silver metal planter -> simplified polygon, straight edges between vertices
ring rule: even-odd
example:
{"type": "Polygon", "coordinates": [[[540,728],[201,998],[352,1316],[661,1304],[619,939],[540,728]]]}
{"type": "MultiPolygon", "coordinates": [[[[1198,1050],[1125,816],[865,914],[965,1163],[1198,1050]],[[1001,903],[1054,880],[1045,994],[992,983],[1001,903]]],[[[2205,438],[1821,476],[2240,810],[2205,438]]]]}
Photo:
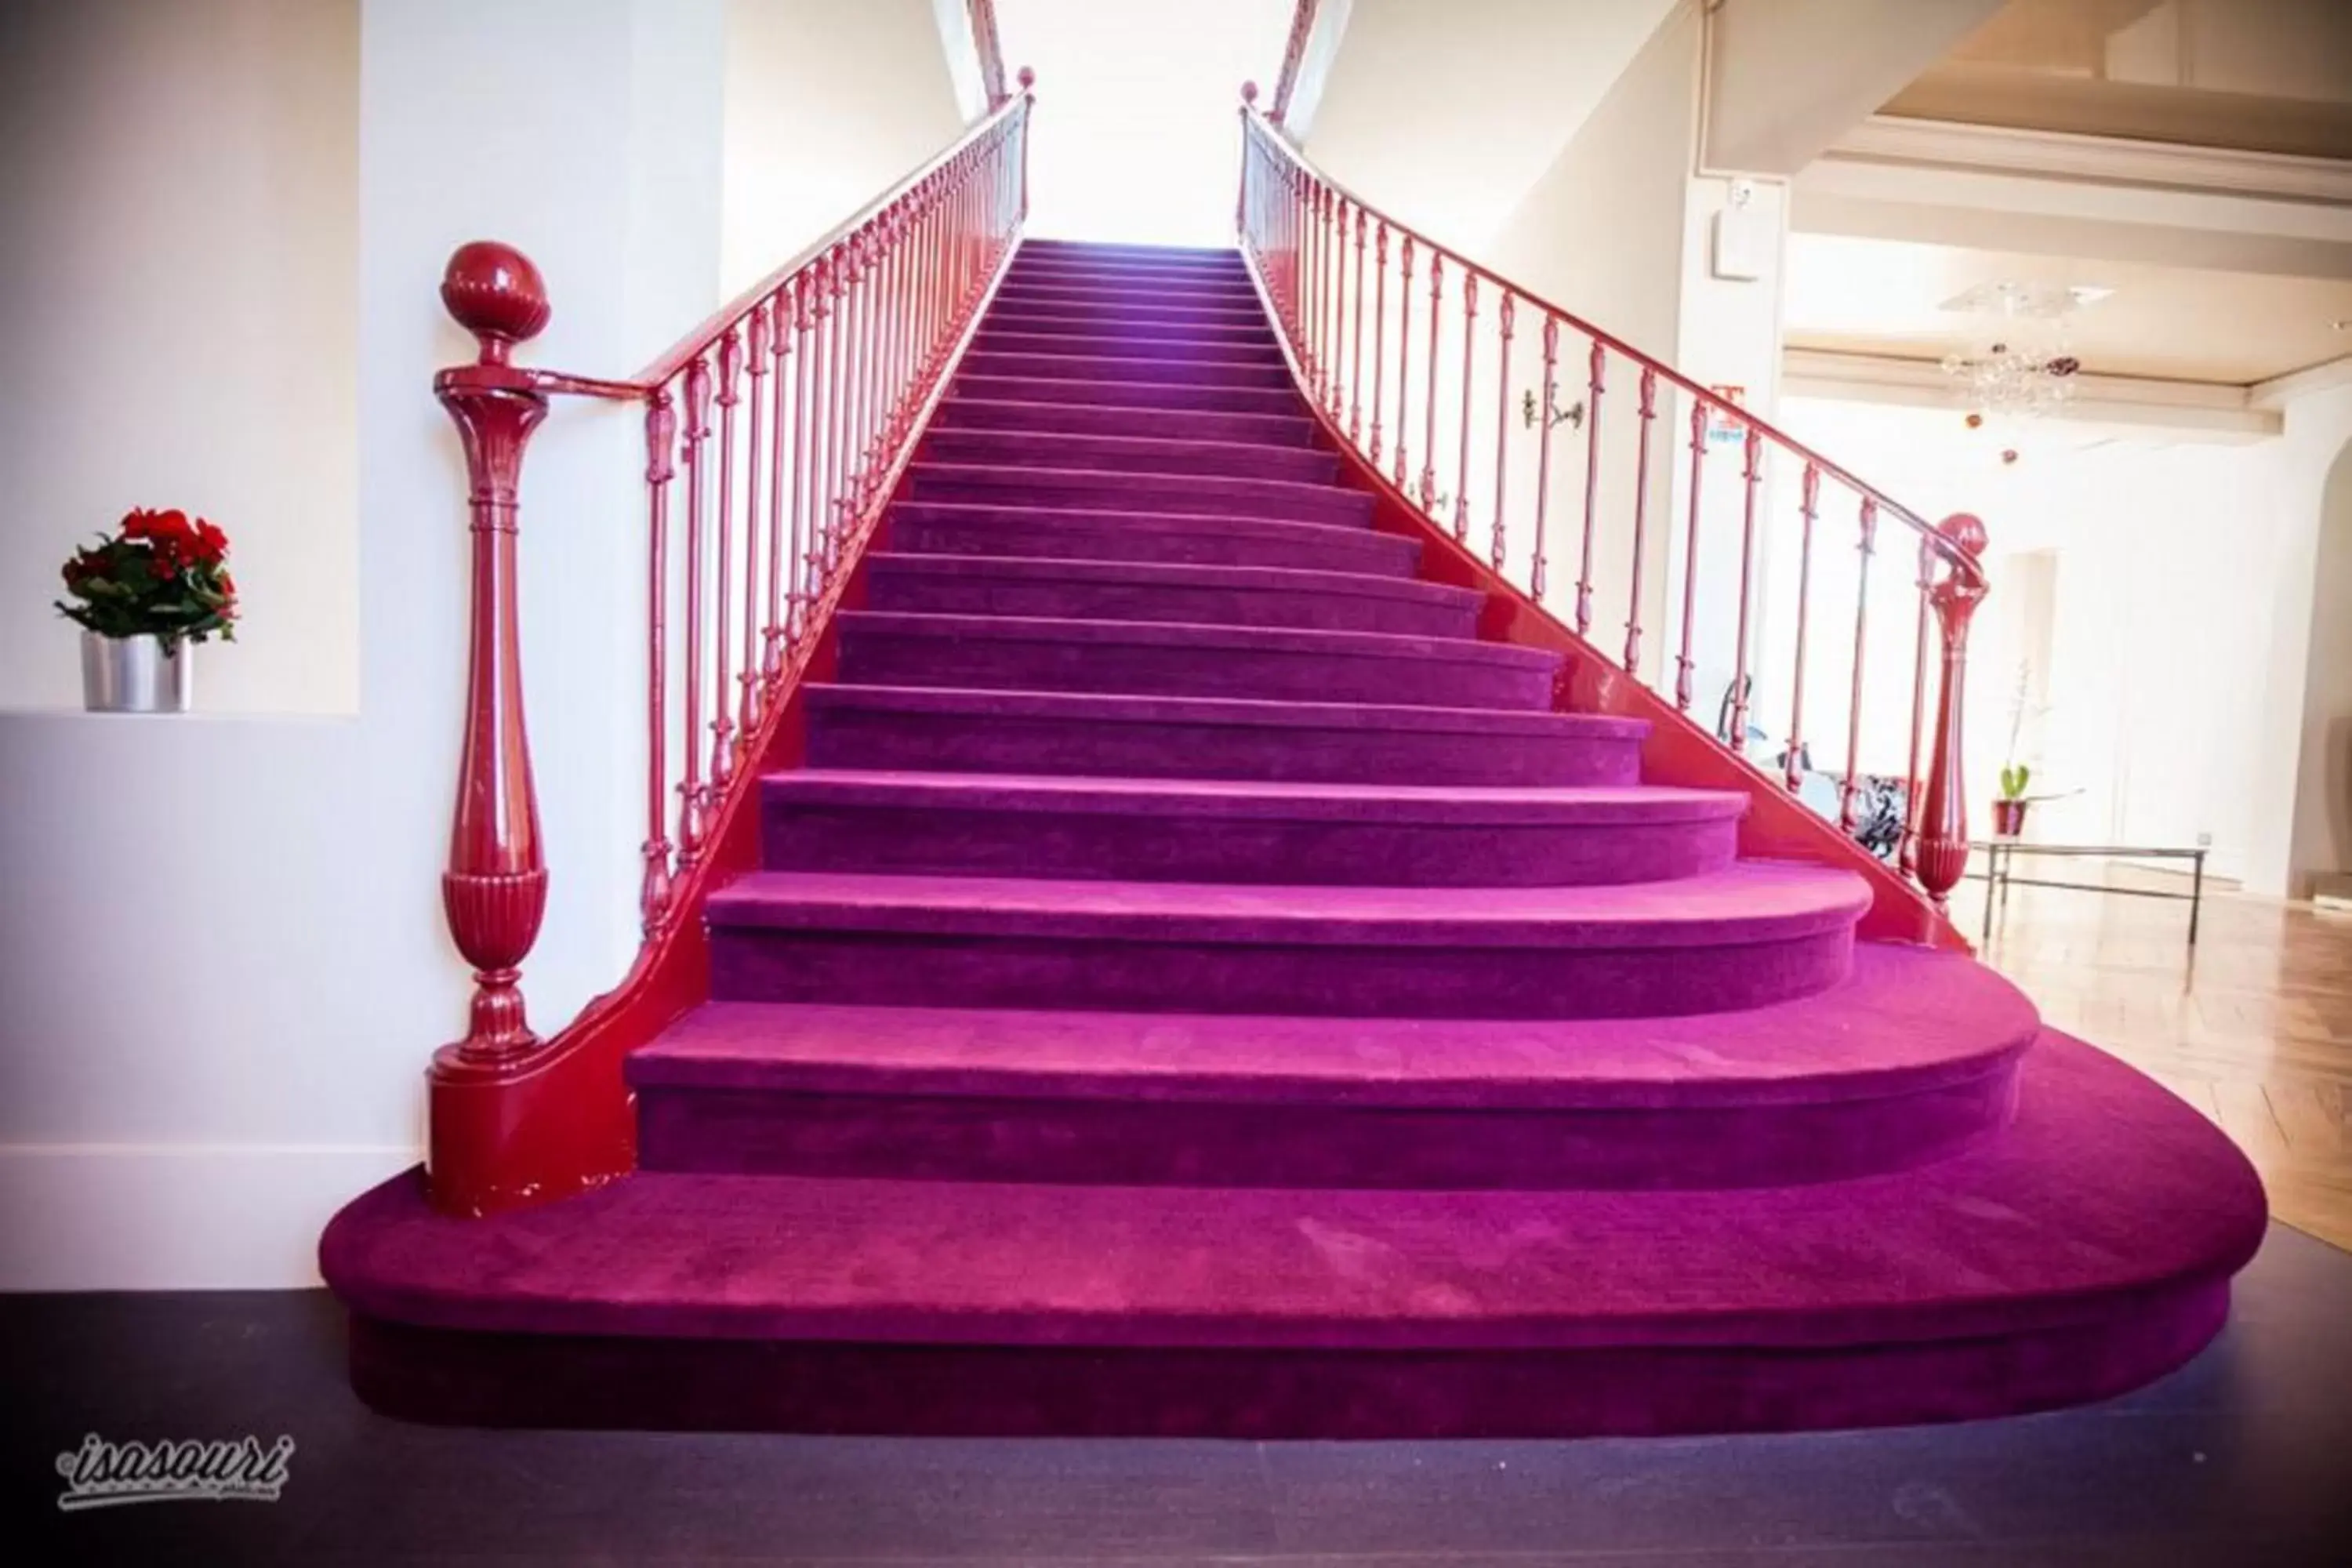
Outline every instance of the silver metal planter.
{"type": "Polygon", "coordinates": [[[82,636],[82,668],[85,707],[89,711],[159,713],[189,711],[193,702],[194,644],[181,639],[168,650],[160,639],[152,636],[111,639],[86,630],[82,636]]]}

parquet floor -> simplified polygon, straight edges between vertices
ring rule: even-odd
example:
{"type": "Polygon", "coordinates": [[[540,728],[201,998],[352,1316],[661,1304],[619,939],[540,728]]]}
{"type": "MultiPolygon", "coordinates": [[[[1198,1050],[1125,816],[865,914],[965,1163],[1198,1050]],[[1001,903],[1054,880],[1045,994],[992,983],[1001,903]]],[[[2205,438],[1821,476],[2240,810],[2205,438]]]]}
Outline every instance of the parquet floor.
{"type": "MultiPolygon", "coordinates": [[[[2352,916],[2238,893],[2209,882],[2200,942],[2192,956],[2186,945],[2187,903],[2067,890],[2013,888],[1982,956],[2032,996],[2047,1022],[2112,1051],[2164,1082],[2225,1129],[2262,1171],[2276,1218],[2352,1250],[2352,916]]],[[[1983,885],[1969,881],[1955,893],[1954,918],[1972,940],[1981,929],[1983,885]]],[[[2114,884],[2185,888],[2185,880],[2118,866],[2105,872],[2114,884]]],[[[2095,862],[2049,862],[2070,879],[2100,880],[2095,862]]]]}

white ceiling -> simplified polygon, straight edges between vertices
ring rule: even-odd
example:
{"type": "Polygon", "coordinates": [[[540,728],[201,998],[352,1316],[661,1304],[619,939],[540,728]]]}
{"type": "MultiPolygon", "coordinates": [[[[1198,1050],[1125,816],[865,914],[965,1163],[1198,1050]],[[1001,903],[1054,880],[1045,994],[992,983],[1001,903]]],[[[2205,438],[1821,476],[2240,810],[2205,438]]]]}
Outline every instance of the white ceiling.
{"type": "Polygon", "coordinates": [[[2106,288],[2113,292],[2067,318],[2068,349],[2094,374],[2248,384],[2352,354],[2352,330],[2336,330],[2334,322],[2352,321],[2352,281],[2084,260],[1840,235],[1801,233],[1790,237],[1785,308],[1787,340],[1794,347],[1935,361],[1980,335],[1984,320],[1941,308],[1969,289],[2002,281],[2106,288]]]}

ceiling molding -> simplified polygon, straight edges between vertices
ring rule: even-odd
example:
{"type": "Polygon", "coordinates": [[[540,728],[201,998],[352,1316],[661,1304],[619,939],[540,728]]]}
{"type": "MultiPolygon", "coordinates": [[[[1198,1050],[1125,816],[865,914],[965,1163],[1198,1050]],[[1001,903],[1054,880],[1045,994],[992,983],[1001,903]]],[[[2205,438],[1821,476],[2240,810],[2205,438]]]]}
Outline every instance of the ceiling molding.
{"type": "MultiPolygon", "coordinates": [[[[2284,430],[2284,418],[2275,408],[2253,405],[2250,388],[2221,384],[2086,374],[2077,376],[2074,396],[2053,416],[2068,422],[2165,431],[2179,438],[2242,443],[2276,436],[2284,430]]],[[[1781,395],[1959,410],[1952,379],[1933,361],[1792,347],[1783,351],[1781,395]]]]}
{"type": "Polygon", "coordinates": [[[2352,384],[2352,352],[2332,360],[2257,383],[2247,389],[2249,405],[2259,409],[2279,409],[2294,398],[2352,384]]]}
{"type": "Polygon", "coordinates": [[[2352,161],[2172,144],[2064,132],[2033,131],[1874,115],[1841,137],[1824,157],[1948,169],[1991,171],[2045,178],[2250,195],[2272,200],[2352,205],[2352,161]]]}

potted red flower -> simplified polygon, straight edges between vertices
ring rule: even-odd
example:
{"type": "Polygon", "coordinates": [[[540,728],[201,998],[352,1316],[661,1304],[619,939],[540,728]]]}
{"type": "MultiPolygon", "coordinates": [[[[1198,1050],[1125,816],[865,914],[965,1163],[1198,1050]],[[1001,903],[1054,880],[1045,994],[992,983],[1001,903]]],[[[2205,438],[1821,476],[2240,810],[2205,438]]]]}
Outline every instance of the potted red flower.
{"type": "Polygon", "coordinates": [[[118,531],[75,552],[61,571],[71,602],[58,601],[58,611],[83,627],[82,669],[86,709],[94,711],[186,711],[193,699],[193,647],[215,634],[233,641],[237,607],[236,584],[226,564],[229,541],[223,531],[202,518],[192,520],[183,510],[137,510],[126,514],[118,531]]]}

